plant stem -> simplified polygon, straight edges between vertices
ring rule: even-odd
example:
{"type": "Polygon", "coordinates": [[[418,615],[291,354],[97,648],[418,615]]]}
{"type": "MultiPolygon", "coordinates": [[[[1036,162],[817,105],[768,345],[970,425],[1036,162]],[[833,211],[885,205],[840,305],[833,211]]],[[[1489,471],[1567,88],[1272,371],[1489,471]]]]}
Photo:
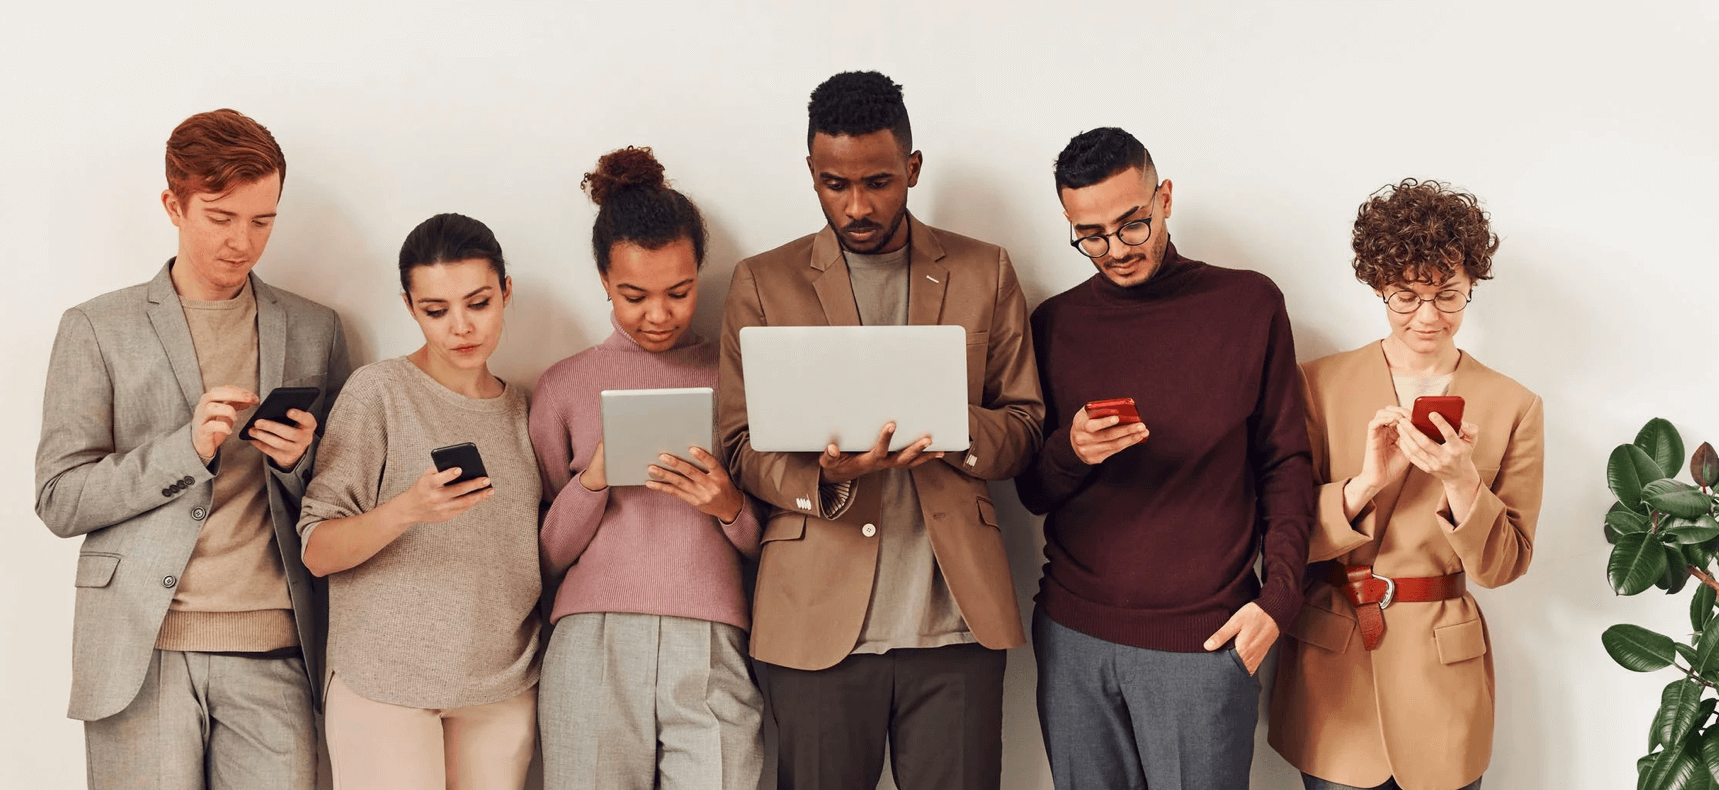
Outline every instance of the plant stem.
{"type": "Polygon", "coordinates": [[[1709,587],[1719,593],[1719,581],[1701,569],[1691,564],[1688,567],[1692,575],[1696,577],[1709,587]]]}

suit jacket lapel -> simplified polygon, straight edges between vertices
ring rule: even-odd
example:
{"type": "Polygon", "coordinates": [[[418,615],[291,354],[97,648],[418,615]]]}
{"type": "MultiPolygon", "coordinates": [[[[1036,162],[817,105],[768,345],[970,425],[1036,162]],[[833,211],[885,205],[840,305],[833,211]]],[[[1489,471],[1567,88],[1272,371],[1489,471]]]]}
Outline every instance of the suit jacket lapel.
{"type": "Polygon", "coordinates": [[[258,340],[258,375],[259,397],[265,397],[268,393],[282,384],[285,351],[287,317],[275,291],[252,274],[250,278],[256,303],[258,340]]]}
{"type": "Polygon", "coordinates": [[[940,319],[949,271],[941,261],[945,254],[933,231],[910,215],[909,304],[908,325],[937,325],[940,319]]]}
{"type": "Polygon", "coordinates": [[[171,281],[170,271],[174,261],[170,260],[149,284],[147,290],[148,316],[168,359],[188,405],[194,409],[204,390],[195,348],[179,297],[171,281]]]}
{"type": "Polygon", "coordinates": [[[861,322],[845,259],[834,231],[827,227],[814,238],[810,266],[817,271],[812,283],[828,324],[832,326],[858,326],[861,322]]]}

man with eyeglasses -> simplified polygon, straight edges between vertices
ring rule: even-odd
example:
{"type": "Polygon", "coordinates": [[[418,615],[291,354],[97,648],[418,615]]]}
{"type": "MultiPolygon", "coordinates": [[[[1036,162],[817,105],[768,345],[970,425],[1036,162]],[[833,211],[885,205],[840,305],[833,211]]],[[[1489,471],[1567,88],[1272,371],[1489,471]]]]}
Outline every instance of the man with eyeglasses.
{"type": "Polygon", "coordinates": [[[1301,584],[1314,503],[1308,438],[1293,343],[1282,295],[1270,280],[1257,272],[1221,268],[1183,257],[1169,240],[1173,183],[1159,178],[1145,146],[1121,128],[1099,128],[1074,137],[1056,160],[1055,183],[1071,229],[1071,245],[1095,265],[1098,275],[1040,305],[1031,321],[1047,415],[1043,450],[1016,482],[1022,500],[1034,513],[1045,514],[1046,565],[1033,620],[1040,719],[1056,788],[1244,788],[1248,783],[1260,685],[1253,674],[1302,605],[1301,584]],[[1086,403],[1132,397],[1139,422],[1125,409],[1089,414],[1086,403]]]}

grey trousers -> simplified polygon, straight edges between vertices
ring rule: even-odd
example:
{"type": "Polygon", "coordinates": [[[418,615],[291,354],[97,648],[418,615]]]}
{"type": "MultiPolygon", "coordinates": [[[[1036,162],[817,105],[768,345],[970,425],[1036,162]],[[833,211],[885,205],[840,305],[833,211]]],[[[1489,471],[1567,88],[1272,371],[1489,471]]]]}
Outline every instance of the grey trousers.
{"type": "Polygon", "coordinates": [[[630,613],[588,613],[565,616],[556,623],[544,659],[539,689],[538,708],[546,790],[670,790],[756,788],[762,769],[762,697],[751,677],[744,632],[731,625],[692,619],[630,613]]]}
{"type": "MultiPolygon", "coordinates": [[[[1358,788],[1348,785],[1341,784],[1302,773],[1302,778],[1305,790],[1402,790],[1393,778],[1373,788],[1358,788]]],[[[1481,790],[1481,778],[1477,780],[1456,790],[1481,790]]]]}
{"type": "Polygon", "coordinates": [[[1257,678],[1249,674],[1233,648],[1209,653],[1174,653],[1124,646],[1092,637],[1055,623],[1041,611],[1034,612],[1033,637],[1038,663],[1038,704],[1040,721],[1056,790],[1236,790],[1248,787],[1260,687],[1257,678]]]}
{"type": "Polygon", "coordinates": [[[314,790],[318,756],[312,697],[304,662],[299,658],[265,658],[237,655],[156,650],[140,691],[127,708],[112,717],[85,723],[88,781],[91,790],[314,790]]]}

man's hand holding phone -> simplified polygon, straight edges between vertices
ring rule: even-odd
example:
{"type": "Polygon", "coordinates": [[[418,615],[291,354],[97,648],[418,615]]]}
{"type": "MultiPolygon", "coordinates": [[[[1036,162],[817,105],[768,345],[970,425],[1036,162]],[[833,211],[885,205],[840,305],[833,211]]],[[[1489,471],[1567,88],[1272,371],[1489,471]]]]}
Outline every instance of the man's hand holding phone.
{"type": "Polygon", "coordinates": [[[1131,399],[1117,399],[1108,401],[1095,401],[1088,404],[1076,413],[1071,423],[1070,442],[1078,458],[1087,465],[1096,465],[1118,452],[1146,440],[1150,432],[1140,419],[1131,399]]]}
{"type": "Polygon", "coordinates": [[[193,448],[206,465],[213,460],[220,446],[233,431],[238,413],[260,402],[257,395],[240,387],[230,386],[218,386],[204,393],[195,407],[191,421],[193,448]]]}
{"type": "Polygon", "coordinates": [[[833,442],[819,456],[821,482],[838,484],[850,481],[871,473],[887,469],[910,469],[943,457],[943,452],[926,453],[933,439],[928,433],[896,453],[889,453],[888,448],[897,426],[892,421],[883,427],[874,446],[864,453],[842,453],[833,442]]]}

